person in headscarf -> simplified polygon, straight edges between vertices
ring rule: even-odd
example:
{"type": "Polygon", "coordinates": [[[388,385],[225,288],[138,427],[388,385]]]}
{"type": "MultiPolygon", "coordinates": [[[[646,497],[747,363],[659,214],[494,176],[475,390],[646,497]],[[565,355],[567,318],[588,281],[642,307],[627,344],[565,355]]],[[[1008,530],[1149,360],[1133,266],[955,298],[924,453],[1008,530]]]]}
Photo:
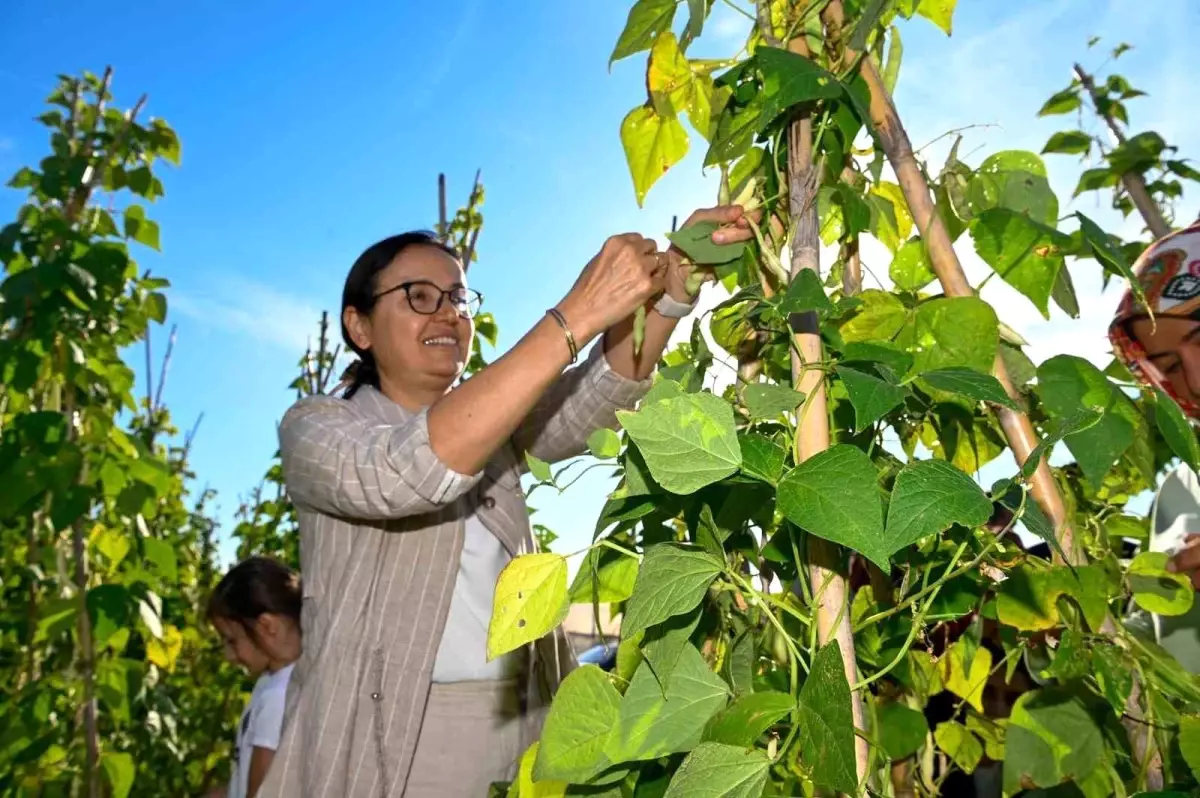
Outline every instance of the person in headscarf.
{"type": "MultiPolygon", "coordinates": [[[[1193,423],[1200,419],[1200,220],[1188,227],[1161,238],[1146,249],[1134,265],[1135,276],[1144,294],[1144,303],[1130,288],[1123,298],[1108,331],[1114,353],[1139,382],[1162,391],[1175,400],[1193,423]]],[[[1156,493],[1151,512],[1149,550],[1170,553],[1169,570],[1188,575],[1196,589],[1200,590],[1200,478],[1185,462],[1166,476],[1156,493]]],[[[1200,600],[1183,616],[1151,616],[1154,637],[1191,673],[1200,673],[1200,600]]]]}

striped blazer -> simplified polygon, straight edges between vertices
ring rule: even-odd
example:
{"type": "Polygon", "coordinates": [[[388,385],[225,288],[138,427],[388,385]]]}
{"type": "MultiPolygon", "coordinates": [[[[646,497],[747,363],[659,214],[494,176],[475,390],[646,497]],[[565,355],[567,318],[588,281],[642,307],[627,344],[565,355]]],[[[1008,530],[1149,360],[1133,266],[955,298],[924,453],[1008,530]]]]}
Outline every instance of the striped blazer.
{"type": "MultiPolygon", "coordinates": [[[[584,363],[563,372],[506,445],[501,447],[479,475],[461,475],[444,466],[430,447],[426,412],[411,413],[368,386],[349,400],[325,396],[304,398],[286,412],[279,429],[284,476],[289,496],[297,508],[301,542],[303,653],[291,677],[281,743],[259,794],[260,798],[399,798],[403,795],[421,727],[435,658],[446,620],[464,539],[464,521],[471,508],[513,556],[534,549],[521,482],[525,450],[549,463],[585,452],[587,436],[602,426],[616,426],[615,410],[632,408],[648,389],[651,381],[631,381],[611,370],[598,344],[584,363]]],[[[574,660],[560,630],[532,646],[530,682],[524,686],[528,711],[542,709],[574,660]]]]}

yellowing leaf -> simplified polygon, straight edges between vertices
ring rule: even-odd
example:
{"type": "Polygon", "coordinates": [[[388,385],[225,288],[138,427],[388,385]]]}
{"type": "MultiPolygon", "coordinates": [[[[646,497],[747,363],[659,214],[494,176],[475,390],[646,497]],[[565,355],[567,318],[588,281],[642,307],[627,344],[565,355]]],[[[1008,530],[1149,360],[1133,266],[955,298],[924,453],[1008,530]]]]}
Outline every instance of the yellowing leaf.
{"type": "Polygon", "coordinates": [[[928,19],[945,32],[948,36],[952,34],[952,20],[957,0],[921,0],[915,12],[928,19]]]}
{"type": "Polygon", "coordinates": [[[547,634],[561,623],[569,610],[567,594],[567,561],[561,555],[550,553],[537,553],[516,557],[503,569],[497,582],[492,615],[488,630],[487,657],[489,661],[547,634]]]}
{"type": "Polygon", "coordinates": [[[682,160],[689,148],[688,136],[678,118],[661,117],[651,106],[645,105],[632,110],[622,122],[620,135],[635,188],[635,194],[640,208],[650,188],[670,167],[682,160]]]}
{"type": "Polygon", "coordinates": [[[540,743],[535,741],[525,752],[521,758],[519,767],[518,778],[510,787],[506,798],[561,798],[566,795],[567,782],[550,780],[534,781],[532,774],[540,743]]]}
{"type": "Polygon", "coordinates": [[[652,102],[659,115],[671,116],[681,112],[687,107],[692,91],[694,77],[686,56],[680,49],[674,33],[667,31],[657,37],[652,48],[647,75],[647,82],[652,102]]]}
{"type": "Polygon", "coordinates": [[[946,689],[965,700],[979,712],[983,712],[982,701],[983,690],[992,666],[992,654],[985,648],[978,648],[971,660],[968,671],[965,660],[966,648],[961,641],[951,646],[939,661],[939,671],[946,689]]]}
{"type": "Polygon", "coordinates": [[[177,659],[182,649],[183,638],[178,628],[171,624],[166,624],[163,629],[162,639],[152,638],[147,641],[146,648],[146,657],[148,661],[170,672],[174,671],[177,659]]]}

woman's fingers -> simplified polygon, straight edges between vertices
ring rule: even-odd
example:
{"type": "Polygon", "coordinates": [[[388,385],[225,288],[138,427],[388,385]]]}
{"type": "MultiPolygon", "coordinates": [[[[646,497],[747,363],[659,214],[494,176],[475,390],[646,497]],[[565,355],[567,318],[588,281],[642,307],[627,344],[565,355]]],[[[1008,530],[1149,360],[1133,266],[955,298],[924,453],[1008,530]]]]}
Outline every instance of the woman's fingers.
{"type": "Polygon", "coordinates": [[[721,227],[711,235],[715,244],[727,244],[750,240],[753,236],[750,221],[761,219],[761,211],[757,209],[748,215],[741,205],[727,205],[697,210],[689,218],[685,226],[699,222],[715,222],[721,227]]]}
{"type": "Polygon", "coordinates": [[[1185,547],[1176,553],[1169,562],[1167,568],[1170,572],[1184,573],[1188,575],[1196,589],[1200,589],[1200,536],[1190,535],[1185,540],[1185,547]]]}

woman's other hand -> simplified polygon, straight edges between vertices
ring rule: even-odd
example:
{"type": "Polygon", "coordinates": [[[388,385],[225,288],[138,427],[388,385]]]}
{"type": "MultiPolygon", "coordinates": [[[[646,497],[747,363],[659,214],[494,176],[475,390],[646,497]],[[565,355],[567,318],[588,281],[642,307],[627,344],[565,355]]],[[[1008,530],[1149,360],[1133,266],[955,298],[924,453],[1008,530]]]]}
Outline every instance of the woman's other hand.
{"type": "Polygon", "coordinates": [[[668,259],[666,255],[658,252],[656,242],[633,232],[609,237],[598,253],[585,267],[577,281],[558,307],[577,338],[580,349],[590,340],[619,322],[628,318],[640,307],[664,290],[668,259]]]}
{"type": "MultiPolygon", "coordinates": [[[[684,227],[701,222],[714,222],[721,226],[711,236],[715,244],[729,244],[747,241],[754,237],[750,222],[752,218],[756,221],[762,214],[758,210],[748,215],[740,205],[725,205],[697,210],[684,222],[684,227]]],[[[689,278],[693,271],[698,271],[706,282],[715,278],[712,270],[697,266],[687,261],[684,253],[672,245],[668,251],[670,263],[665,282],[666,292],[676,301],[690,303],[698,290],[698,285],[690,286],[696,290],[689,291],[689,278]]]]}
{"type": "Polygon", "coordinates": [[[1168,563],[1167,570],[1172,572],[1185,574],[1191,581],[1195,589],[1200,590],[1200,534],[1190,534],[1185,537],[1184,547],[1173,556],[1168,563]]]}

